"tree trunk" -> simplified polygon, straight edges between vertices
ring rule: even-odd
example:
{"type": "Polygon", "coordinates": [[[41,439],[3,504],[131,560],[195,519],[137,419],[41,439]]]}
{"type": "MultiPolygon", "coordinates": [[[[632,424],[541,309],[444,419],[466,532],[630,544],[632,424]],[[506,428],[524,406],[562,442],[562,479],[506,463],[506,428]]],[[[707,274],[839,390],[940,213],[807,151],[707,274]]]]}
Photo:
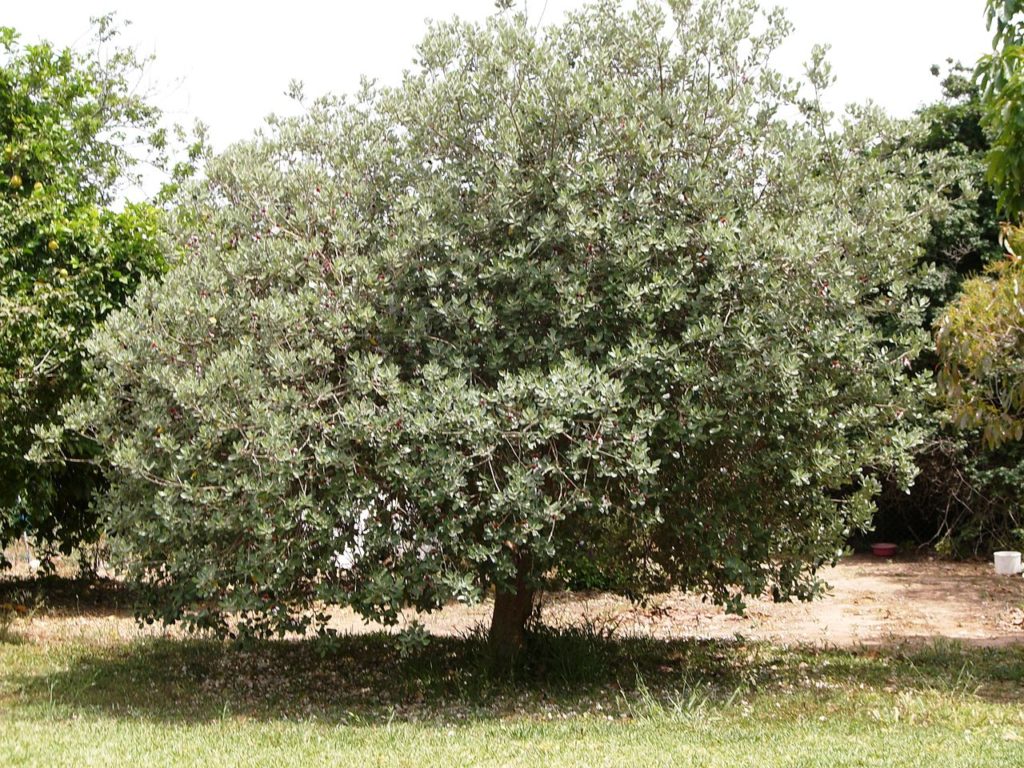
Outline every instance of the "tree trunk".
{"type": "Polygon", "coordinates": [[[493,613],[489,634],[489,642],[492,661],[497,672],[507,673],[513,669],[523,648],[525,637],[525,628],[533,607],[534,590],[527,586],[525,565],[520,563],[513,591],[504,591],[496,590],[493,613]]]}

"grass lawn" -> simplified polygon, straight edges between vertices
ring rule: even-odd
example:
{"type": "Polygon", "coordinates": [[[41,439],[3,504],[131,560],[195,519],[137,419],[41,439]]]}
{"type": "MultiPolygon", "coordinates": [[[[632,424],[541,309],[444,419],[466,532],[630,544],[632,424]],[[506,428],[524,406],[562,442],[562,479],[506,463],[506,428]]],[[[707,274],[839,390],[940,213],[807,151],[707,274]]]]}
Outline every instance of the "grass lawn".
{"type": "Polygon", "coordinates": [[[377,635],[347,637],[335,642],[271,642],[244,647],[205,640],[150,639],[126,641],[100,634],[59,641],[35,639],[15,626],[0,643],[0,766],[210,765],[215,766],[569,766],[1007,766],[1024,764],[1024,648],[972,649],[944,642],[910,649],[845,651],[789,650],[762,644],[606,639],[585,631],[542,632],[532,639],[528,662],[518,679],[496,683],[487,673],[480,639],[437,638],[410,656],[401,656],[390,639],[377,635]]]}

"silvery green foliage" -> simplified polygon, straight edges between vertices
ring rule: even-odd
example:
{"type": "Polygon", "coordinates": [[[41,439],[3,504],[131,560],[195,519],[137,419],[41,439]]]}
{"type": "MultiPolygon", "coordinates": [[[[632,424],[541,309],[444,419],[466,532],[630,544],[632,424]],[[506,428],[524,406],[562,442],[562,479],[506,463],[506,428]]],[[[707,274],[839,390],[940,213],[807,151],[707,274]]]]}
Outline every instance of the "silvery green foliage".
{"type": "Polygon", "coordinates": [[[190,255],[161,282],[150,282],[92,341],[97,392],[70,414],[70,424],[102,444],[112,472],[107,511],[138,575],[161,587],[153,615],[224,630],[226,614],[237,613],[242,631],[269,633],[320,625],[323,603],[347,603],[366,616],[392,622],[405,604],[429,610],[451,600],[477,601],[491,583],[508,590],[517,577],[529,587],[589,561],[623,592],[637,595],[671,585],[694,588],[737,608],[743,594],[808,597],[816,592],[815,568],[837,557],[847,533],[869,521],[878,469],[910,470],[905,452],[918,438],[903,420],[918,380],[907,370],[927,339],[909,282],[935,201],[919,184],[921,160],[903,150],[908,129],[867,108],[836,122],[813,98],[829,77],[819,55],[802,90],[765,64],[788,27],[744,0],[698,3],[676,1],[668,14],[648,2],[629,12],[605,1],[540,32],[508,13],[479,26],[454,22],[431,27],[413,68],[396,89],[367,85],[353,101],[318,101],[303,118],[272,121],[265,132],[214,161],[185,218],[196,224],[190,255]]]}

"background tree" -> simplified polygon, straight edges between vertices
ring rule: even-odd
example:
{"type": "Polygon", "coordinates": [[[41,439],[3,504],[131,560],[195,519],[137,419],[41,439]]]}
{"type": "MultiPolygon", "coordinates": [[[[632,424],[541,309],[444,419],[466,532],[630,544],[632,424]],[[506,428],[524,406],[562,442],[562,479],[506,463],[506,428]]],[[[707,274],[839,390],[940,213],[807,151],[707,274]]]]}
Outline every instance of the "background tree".
{"type": "Polygon", "coordinates": [[[112,470],[106,509],[135,575],[157,588],[147,616],[228,632],[228,614],[240,632],[262,634],[324,627],[323,603],[349,604],[366,617],[394,623],[404,605],[427,609],[496,592],[491,638],[500,659],[517,653],[536,589],[585,563],[621,593],[639,595],[674,585],[697,589],[736,610],[748,594],[809,598],[819,590],[816,568],[839,557],[847,535],[870,520],[879,471],[911,471],[906,452],[920,437],[904,418],[920,381],[905,371],[928,341],[922,326],[926,304],[911,292],[927,220],[942,203],[928,188],[910,127],[868,109],[851,112],[836,133],[814,97],[830,80],[820,52],[812,61],[808,97],[765,63],[789,28],[777,12],[762,18],[752,2],[671,2],[672,19],[650,2],[627,12],[605,1],[537,33],[521,15],[500,14],[481,26],[456,22],[434,25],[418,50],[417,65],[395,89],[366,86],[353,101],[320,100],[304,118],[273,121],[266,132],[218,157],[188,205],[196,226],[190,252],[163,282],[148,281],[90,342],[96,391],[69,412],[69,427],[96,440],[112,470]]]}
{"type": "Polygon", "coordinates": [[[941,383],[960,428],[978,427],[987,446],[994,449],[1008,442],[1021,440],[1024,435],[1024,371],[1021,364],[1024,351],[1024,303],[1019,292],[1024,273],[1017,251],[1024,243],[1020,229],[1009,227],[1006,232],[1009,257],[992,266],[985,274],[967,282],[956,302],[948,308],[937,330],[937,345],[943,360],[941,383]]]}
{"type": "Polygon", "coordinates": [[[967,517],[960,539],[975,539],[987,549],[1019,546],[1024,540],[1024,422],[1024,375],[1021,363],[1024,358],[1024,306],[1019,293],[1024,274],[1016,251],[1024,245],[1020,229],[1007,224],[1004,231],[1008,252],[1007,257],[991,265],[985,273],[965,282],[961,295],[948,306],[936,329],[936,342],[941,361],[938,382],[952,421],[974,448],[974,460],[968,464],[969,493],[963,494],[974,513],[967,517]]]}
{"type": "MultiPolygon", "coordinates": [[[[1024,371],[1021,364],[1024,353],[1024,300],[1019,292],[1024,273],[1015,249],[1011,247],[1009,258],[994,264],[988,273],[967,283],[962,294],[946,311],[936,337],[939,350],[943,354],[942,384],[960,427],[981,427],[984,442],[993,449],[1006,442],[1020,440],[1024,435],[1024,371]]],[[[1015,228],[1009,233],[1019,248],[1022,244],[1020,230],[1015,228]]]]}
{"type": "Polygon", "coordinates": [[[991,150],[988,156],[988,173],[990,182],[997,193],[1000,208],[1009,217],[1016,220],[1024,207],[1024,21],[1022,17],[1024,6],[1023,0],[985,0],[986,27],[993,33],[993,52],[979,59],[977,74],[983,87],[984,107],[984,122],[991,138],[991,150]]]}
{"type": "Polygon", "coordinates": [[[996,546],[1012,544],[1012,538],[1022,539],[1021,508],[1024,503],[1024,447],[1021,443],[1024,335],[1018,318],[1024,310],[1019,294],[1021,270],[1017,253],[1023,240],[1017,224],[1024,204],[1024,98],[1021,59],[1024,49],[1024,7],[1016,0],[986,0],[986,16],[989,29],[994,32],[993,53],[980,59],[976,76],[983,87],[983,123],[992,139],[988,158],[988,179],[996,194],[1001,213],[1009,219],[1000,240],[1007,248],[1006,258],[991,264],[984,274],[965,283],[961,295],[947,309],[936,326],[936,343],[941,362],[939,377],[940,392],[945,396],[954,423],[985,446],[976,473],[993,497],[1004,523],[990,542],[996,546]]]}
{"type": "Polygon", "coordinates": [[[130,51],[110,49],[115,29],[110,18],[97,20],[96,48],[84,53],[57,49],[47,43],[23,46],[13,28],[0,28],[0,299],[0,564],[4,563],[1,546],[25,532],[44,542],[59,542],[64,552],[95,533],[95,520],[89,501],[100,480],[96,467],[78,462],[88,456],[89,446],[78,441],[64,446],[68,463],[39,465],[26,459],[35,430],[54,423],[63,405],[86,387],[82,366],[84,343],[94,326],[113,309],[123,305],[143,275],[160,273],[166,263],[158,242],[157,211],[148,205],[126,204],[118,211],[111,207],[120,188],[142,156],[132,147],[159,148],[163,143],[157,111],[134,93],[141,64],[130,51]]]}
{"type": "Polygon", "coordinates": [[[996,196],[986,178],[990,144],[983,125],[984,115],[981,86],[975,80],[973,70],[949,60],[945,69],[933,67],[932,74],[940,79],[941,99],[917,111],[917,117],[926,125],[913,146],[919,153],[941,155],[948,164],[946,175],[955,179],[943,192],[949,203],[943,215],[932,222],[921,260],[922,268],[927,271],[920,284],[929,299],[928,328],[940,316],[943,307],[959,292],[962,281],[978,274],[990,263],[1002,257],[994,236],[998,222],[996,196]]]}
{"type": "MultiPolygon", "coordinates": [[[[987,179],[989,141],[983,125],[982,90],[971,70],[950,61],[944,70],[933,66],[933,74],[941,79],[942,98],[917,112],[926,129],[914,143],[914,150],[947,164],[946,173],[956,180],[944,192],[950,206],[932,221],[921,258],[916,289],[930,302],[923,322],[929,331],[958,293],[965,280],[975,277],[990,263],[1003,258],[994,234],[998,231],[997,199],[987,179]]],[[[990,475],[1010,458],[982,448],[977,436],[957,429],[950,421],[945,398],[925,391],[917,409],[920,426],[929,436],[916,451],[914,461],[919,470],[908,495],[896,479],[884,481],[872,535],[883,539],[936,545],[941,551],[959,554],[974,554],[1016,527],[1014,511],[1017,494],[1006,495],[1010,487],[990,475]]],[[[938,368],[939,361],[934,349],[921,356],[919,368],[938,368]]]]}

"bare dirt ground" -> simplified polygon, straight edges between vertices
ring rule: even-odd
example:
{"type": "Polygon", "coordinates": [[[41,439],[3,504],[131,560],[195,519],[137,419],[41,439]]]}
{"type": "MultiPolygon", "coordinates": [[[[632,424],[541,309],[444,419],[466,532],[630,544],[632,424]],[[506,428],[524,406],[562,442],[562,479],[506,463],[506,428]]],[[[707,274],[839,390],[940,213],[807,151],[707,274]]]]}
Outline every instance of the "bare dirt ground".
{"type": "MultiPolygon", "coordinates": [[[[990,563],[957,563],[928,559],[883,559],[860,554],[846,559],[822,575],[832,588],[829,595],[815,602],[775,604],[768,600],[750,600],[745,616],[727,615],[723,609],[703,602],[699,596],[676,592],[654,598],[648,606],[636,606],[621,598],[601,593],[545,595],[542,608],[545,623],[561,626],[586,622],[599,629],[664,638],[742,638],[784,644],[846,647],[899,644],[947,639],[974,645],[1024,644],[1024,578],[996,576],[990,563]]],[[[417,617],[431,632],[442,634],[465,632],[488,621],[490,606],[486,604],[474,607],[453,606],[437,614],[417,617]]],[[[352,612],[339,611],[333,625],[344,631],[359,631],[364,625],[352,612]]]]}
{"type": "MultiPolygon", "coordinates": [[[[946,639],[979,646],[1024,645],[1024,578],[997,576],[989,562],[956,563],[924,558],[883,559],[860,555],[848,558],[822,575],[833,588],[828,596],[812,603],[775,604],[760,599],[749,602],[746,617],[733,616],[693,595],[676,592],[654,598],[647,606],[636,606],[623,599],[602,593],[544,595],[542,609],[545,623],[556,625],[588,623],[599,630],[666,638],[741,638],[782,644],[844,647],[893,645],[946,639]]],[[[168,634],[167,630],[136,625],[127,606],[111,606],[86,600],[51,606],[41,605],[30,618],[22,619],[22,635],[43,642],[74,638],[121,641],[137,637],[168,634]]],[[[491,607],[487,603],[477,606],[452,606],[432,615],[406,617],[419,620],[434,634],[462,634],[486,624],[491,607]]],[[[342,632],[363,632],[376,629],[348,610],[336,610],[331,624],[342,632]]]]}

